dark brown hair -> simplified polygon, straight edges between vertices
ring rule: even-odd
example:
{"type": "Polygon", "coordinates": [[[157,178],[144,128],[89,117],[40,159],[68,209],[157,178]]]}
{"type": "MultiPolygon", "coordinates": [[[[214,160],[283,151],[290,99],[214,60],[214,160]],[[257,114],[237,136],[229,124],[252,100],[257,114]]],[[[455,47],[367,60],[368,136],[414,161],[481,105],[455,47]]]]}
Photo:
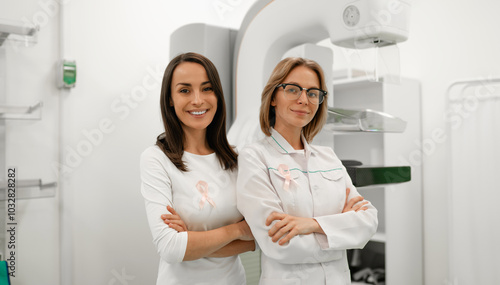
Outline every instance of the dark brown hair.
{"type": "Polygon", "coordinates": [[[162,84],[160,102],[160,106],[163,122],[165,132],[158,136],[156,144],[179,170],[184,171],[189,171],[182,159],[184,148],[184,142],[185,138],[181,123],[175,112],[174,107],[170,105],[171,99],[171,89],[172,79],[174,71],[178,65],[184,62],[190,62],[197,63],[203,66],[217,99],[217,110],[211,123],[207,126],[206,135],[206,139],[210,148],[214,150],[220,163],[223,168],[232,170],[237,167],[237,154],[229,144],[227,140],[226,131],[226,110],[222,87],[217,70],[213,63],[208,59],[202,55],[190,52],[188,53],[180,54],[170,61],[164,73],[162,84]]]}
{"type": "MultiPolygon", "coordinates": [[[[272,73],[262,93],[260,112],[260,123],[262,131],[268,136],[271,136],[270,128],[275,126],[275,111],[271,104],[276,95],[276,86],[282,83],[284,79],[288,76],[293,69],[299,66],[304,66],[309,68],[317,74],[321,90],[327,90],[326,84],[323,71],[319,64],[312,60],[296,57],[284,59],[277,64],[272,73]]],[[[313,119],[307,125],[303,127],[302,132],[305,138],[309,142],[311,142],[315,135],[320,132],[320,131],[327,119],[327,104],[326,99],[323,102],[319,107],[313,119]]]]}

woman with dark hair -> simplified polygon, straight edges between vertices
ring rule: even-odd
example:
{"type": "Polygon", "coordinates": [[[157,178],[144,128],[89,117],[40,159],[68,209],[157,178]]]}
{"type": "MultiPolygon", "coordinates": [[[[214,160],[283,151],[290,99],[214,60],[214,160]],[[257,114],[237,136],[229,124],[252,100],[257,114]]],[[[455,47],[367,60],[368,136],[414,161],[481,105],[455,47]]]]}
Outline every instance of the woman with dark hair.
{"type": "Polygon", "coordinates": [[[236,207],[236,197],[237,155],[227,141],[225,121],[226,117],[224,98],[218,73],[212,62],[203,56],[195,53],[185,53],[174,58],[166,68],[162,84],[160,104],[165,132],[158,136],[156,145],[148,148],[141,154],[141,192],[145,200],[147,215],[154,243],[160,256],[160,263],[157,284],[245,284],[245,273],[237,254],[255,249],[255,242],[248,226],[236,207]],[[171,213],[165,215],[167,209],[171,213]]]}
{"type": "Polygon", "coordinates": [[[311,145],[311,141],[323,126],[327,115],[325,99],[327,94],[323,71],[315,61],[300,58],[285,58],[275,67],[263,91],[260,112],[260,124],[266,138],[242,149],[239,156],[239,171],[237,185],[237,200],[238,208],[244,216],[262,252],[261,265],[262,271],[260,284],[351,284],[345,249],[362,248],[375,232],[378,224],[376,209],[358,193],[344,167],[331,148],[311,145]]]}

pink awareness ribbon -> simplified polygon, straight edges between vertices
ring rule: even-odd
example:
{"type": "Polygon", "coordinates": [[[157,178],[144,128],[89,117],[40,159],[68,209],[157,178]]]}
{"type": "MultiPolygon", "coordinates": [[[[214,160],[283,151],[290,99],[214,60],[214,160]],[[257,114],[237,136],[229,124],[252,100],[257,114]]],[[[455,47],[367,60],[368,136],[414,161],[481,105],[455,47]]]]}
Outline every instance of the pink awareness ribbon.
{"type": "Polygon", "coordinates": [[[285,177],[285,182],[283,188],[284,190],[288,190],[290,185],[291,180],[292,181],[295,183],[296,183],[291,176],[291,174],[288,166],[284,164],[280,164],[278,167],[278,169],[279,173],[285,177]]]}
{"type": "Polygon", "coordinates": [[[200,209],[203,209],[205,201],[208,201],[214,208],[216,207],[215,203],[208,195],[208,186],[207,182],[200,180],[196,185],[196,187],[202,196],[201,201],[200,199],[199,205],[200,209]]]}

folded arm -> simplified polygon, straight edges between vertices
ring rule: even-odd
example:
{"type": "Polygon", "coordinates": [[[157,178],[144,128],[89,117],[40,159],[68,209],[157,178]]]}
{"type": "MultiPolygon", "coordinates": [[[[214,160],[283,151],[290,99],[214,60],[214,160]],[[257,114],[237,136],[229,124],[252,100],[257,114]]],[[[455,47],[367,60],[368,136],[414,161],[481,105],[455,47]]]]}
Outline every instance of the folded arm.
{"type": "Polygon", "coordinates": [[[365,200],[358,204],[363,198],[361,197],[344,167],[343,168],[344,176],[346,180],[346,186],[349,190],[346,196],[346,201],[353,201],[353,208],[360,207],[364,210],[352,211],[346,211],[345,206],[343,212],[338,214],[314,217],[324,231],[325,235],[315,235],[322,248],[329,249],[341,250],[359,248],[363,248],[370,239],[376,232],[378,225],[377,210],[369,201],[365,200]],[[355,202],[357,198],[359,201],[355,202]]]}
{"type": "Polygon", "coordinates": [[[274,212],[284,214],[283,205],[270,180],[264,160],[255,150],[246,148],[241,151],[239,157],[239,171],[237,183],[237,202],[238,208],[245,218],[250,227],[255,238],[264,254],[273,259],[286,264],[313,263],[335,260],[341,257],[341,252],[330,250],[326,251],[321,248],[318,242],[313,235],[301,235],[297,236],[284,245],[280,245],[274,242],[269,235],[269,231],[275,222],[266,225],[266,220],[270,214],[274,212]]]}
{"type": "MultiPolygon", "coordinates": [[[[234,240],[220,248],[213,251],[217,247],[217,243],[212,247],[210,239],[214,238],[217,239],[218,235],[217,230],[213,231],[207,231],[209,232],[207,244],[200,244],[200,239],[207,238],[207,234],[197,235],[201,232],[188,231],[186,225],[180,216],[173,207],[167,206],[167,210],[171,213],[161,215],[162,220],[171,228],[179,232],[188,232],[188,247],[186,252],[191,254],[185,256],[184,260],[193,260],[201,258],[197,256],[206,257],[227,257],[236,255],[245,252],[255,250],[255,244],[249,228],[245,221],[240,222],[235,224],[237,227],[231,225],[221,228],[225,228],[230,232],[232,227],[236,233],[241,232],[237,235],[244,239],[252,239],[250,240],[242,240],[240,239],[234,240]],[[189,243],[190,237],[192,245],[189,243]]],[[[228,237],[230,237],[232,233],[228,232],[228,237]]]]}
{"type": "Polygon", "coordinates": [[[165,212],[165,206],[173,206],[172,199],[172,195],[171,182],[165,169],[167,168],[151,149],[141,155],[141,192],[145,200],[147,216],[154,243],[161,258],[170,263],[175,263],[188,260],[193,260],[209,256],[232,242],[239,239],[250,240],[253,238],[247,224],[243,222],[233,224],[216,229],[202,232],[190,231],[179,232],[165,224],[161,217],[165,212]]]}
{"type": "MultiPolygon", "coordinates": [[[[269,235],[272,239],[273,242],[277,242],[281,245],[283,245],[290,241],[292,238],[298,235],[307,235],[312,233],[316,233],[326,235],[319,223],[313,218],[299,217],[277,212],[273,212],[266,218],[266,226],[270,226],[273,221],[278,221],[273,225],[269,231],[269,235]]],[[[370,202],[364,200],[362,196],[353,197],[348,201],[350,190],[348,187],[346,190],[346,201],[342,213],[353,211],[355,212],[369,209],[366,205],[370,202]]]]}
{"type": "Polygon", "coordinates": [[[215,258],[227,257],[237,255],[246,252],[251,251],[255,251],[256,248],[255,241],[254,241],[235,240],[218,250],[207,256],[208,257],[217,257],[215,258]]]}

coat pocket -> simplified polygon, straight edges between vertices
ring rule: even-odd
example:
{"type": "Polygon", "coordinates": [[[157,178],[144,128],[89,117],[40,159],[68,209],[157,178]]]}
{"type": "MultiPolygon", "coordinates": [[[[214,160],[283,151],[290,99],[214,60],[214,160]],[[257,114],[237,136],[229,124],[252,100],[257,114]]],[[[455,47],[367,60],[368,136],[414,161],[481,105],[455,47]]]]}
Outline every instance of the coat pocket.
{"type": "Polygon", "coordinates": [[[344,174],[342,170],[335,170],[331,171],[321,172],[321,176],[325,179],[329,180],[330,181],[340,181],[344,176],[344,174]]]}
{"type": "Polygon", "coordinates": [[[340,169],[336,170],[320,172],[320,176],[318,178],[315,182],[317,187],[313,186],[313,190],[316,188],[319,190],[315,190],[322,193],[322,199],[316,202],[316,215],[325,215],[334,214],[342,212],[344,205],[346,197],[346,180],[344,176],[344,172],[340,169]]]}

